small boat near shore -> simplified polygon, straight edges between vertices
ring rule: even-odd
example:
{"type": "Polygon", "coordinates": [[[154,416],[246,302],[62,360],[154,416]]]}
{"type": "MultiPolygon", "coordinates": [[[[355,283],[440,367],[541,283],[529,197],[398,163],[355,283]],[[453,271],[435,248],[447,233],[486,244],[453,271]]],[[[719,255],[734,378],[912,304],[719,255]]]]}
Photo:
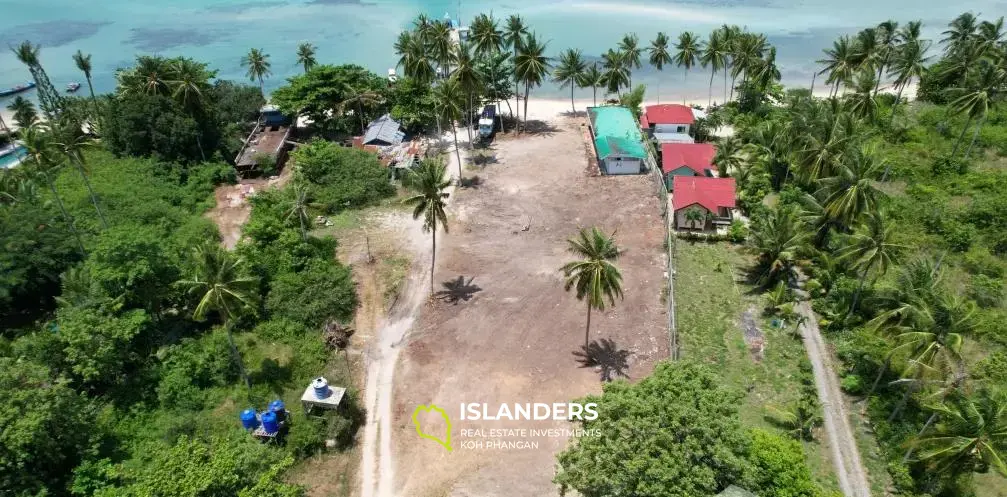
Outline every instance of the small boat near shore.
{"type": "Polygon", "coordinates": [[[6,89],[0,90],[0,97],[3,97],[12,95],[33,89],[37,85],[33,82],[26,82],[26,83],[19,85],[6,89]]]}
{"type": "Polygon", "coordinates": [[[66,88],[66,92],[69,93],[73,93],[80,89],[81,85],[79,82],[71,82],[67,84],[66,88]]]}

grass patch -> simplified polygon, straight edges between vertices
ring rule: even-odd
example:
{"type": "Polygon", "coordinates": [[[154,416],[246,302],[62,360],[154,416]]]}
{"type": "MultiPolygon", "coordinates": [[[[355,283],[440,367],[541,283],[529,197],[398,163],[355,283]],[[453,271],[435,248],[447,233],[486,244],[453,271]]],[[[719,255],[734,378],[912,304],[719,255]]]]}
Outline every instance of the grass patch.
{"type": "Polygon", "coordinates": [[[383,258],[378,262],[377,275],[380,287],[382,288],[383,297],[386,305],[390,303],[395,299],[399,292],[408,275],[411,264],[411,259],[401,255],[394,255],[383,258]]]}
{"type": "MultiPolygon", "coordinates": [[[[735,245],[720,243],[714,244],[677,241],[675,255],[676,285],[676,318],[680,336],[681,356],[704,361],[714,366],[727,383],[747,393],[739,412],[745,426],[780,430],[766,419],[767,406],[786,407],[798,400],[800,385],[800,363],[806,356],[803,343],[794,336],[790,322],[779,328],[771,326],[771,319],[761,315],[765,304],[764,297],[752,291],[752,287],[742,280],[743,271],[752,261],[735,245]],[[764,336],[763,358],[758,360],[745,342],[741,325],[743,313],[750,311],[764,336]]],[[[827,491],[839,491],[828,452],[823,442],[804,442],[806,458],[815,480],[827,491]]]]}

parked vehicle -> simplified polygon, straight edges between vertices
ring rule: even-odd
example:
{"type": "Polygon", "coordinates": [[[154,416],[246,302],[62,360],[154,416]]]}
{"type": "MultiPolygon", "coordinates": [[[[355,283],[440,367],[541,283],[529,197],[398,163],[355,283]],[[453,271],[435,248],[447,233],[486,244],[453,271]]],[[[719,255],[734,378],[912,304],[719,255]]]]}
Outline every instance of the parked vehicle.
{"type": "Polygon", "coordinates": [[[496,128],[496,106],[492,104],[484,106],[478,121],[479,131],[479,135],[481,139],[486,140],[491,138],[495,132],[496,128]]]}

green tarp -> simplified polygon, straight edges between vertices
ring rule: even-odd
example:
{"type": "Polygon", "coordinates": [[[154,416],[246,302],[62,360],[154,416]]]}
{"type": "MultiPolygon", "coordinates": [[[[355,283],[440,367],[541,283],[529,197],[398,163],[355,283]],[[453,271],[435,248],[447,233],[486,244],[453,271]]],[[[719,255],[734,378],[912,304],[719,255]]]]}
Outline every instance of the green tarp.
{"type": "Polygon", "coordinates": [[[595,137],[595,145],[600,159],[604,159],[612,155],[645,159],[646,151],[642,142],[642,137],[636,121],[628,108],[617,106],[604,106],[602,107],[592,107],[588,109],[595,137]]]}

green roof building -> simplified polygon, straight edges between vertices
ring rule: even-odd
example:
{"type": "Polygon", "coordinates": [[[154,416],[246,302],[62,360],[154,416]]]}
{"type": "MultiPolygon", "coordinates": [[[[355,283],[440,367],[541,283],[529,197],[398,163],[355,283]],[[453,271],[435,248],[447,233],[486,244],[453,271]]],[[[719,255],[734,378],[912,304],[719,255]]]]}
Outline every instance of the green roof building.
{"type": "Polygon", "coordinates": [[[588,107],[592,135],[600,169],[602,173],[608,175],[631,174],[640,174],[643,169],[643,163],[647,155],[646,149],[642,142],[642,135],[633,114],[628,108],[619,106],[588,107]]]}

